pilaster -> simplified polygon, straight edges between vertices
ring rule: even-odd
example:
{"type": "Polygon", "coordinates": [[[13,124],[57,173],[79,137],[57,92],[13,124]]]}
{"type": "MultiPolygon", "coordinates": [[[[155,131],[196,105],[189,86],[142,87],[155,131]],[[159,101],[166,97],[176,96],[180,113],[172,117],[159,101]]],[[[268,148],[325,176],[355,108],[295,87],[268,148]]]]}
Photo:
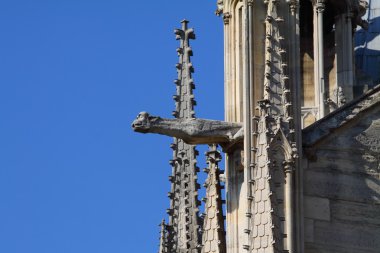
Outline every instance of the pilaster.
{"type": "Polygon", "coordinates": [[[314,23],[313,21],[314,27],[314,59],[315,95],[315,104],[318,105],[318,115],[317,119],[323,118],[326,114],[326,107],[325,103],[326,97],[325,84],[324,61],[324,46],[323,23],[323,15],[325,8],[325,0],[315,0],[314,3],[314,23]]]}
{"type": "Polygon", "coordinates": [[[337,106],[338,107],[342,106],[344,103],[339,95],[339,89],[343,93],[345,98],[347,102],[352,100],[353,98],[354,75],[353,52],[354,48],[353,47],[352,22],[352,13],[344,13],[336,16],[335,31],[336,50],[337,66],[337,84],[334,88],[335,94],[330,94],[334,96],[332,97],[330,96],[337,106]]]}

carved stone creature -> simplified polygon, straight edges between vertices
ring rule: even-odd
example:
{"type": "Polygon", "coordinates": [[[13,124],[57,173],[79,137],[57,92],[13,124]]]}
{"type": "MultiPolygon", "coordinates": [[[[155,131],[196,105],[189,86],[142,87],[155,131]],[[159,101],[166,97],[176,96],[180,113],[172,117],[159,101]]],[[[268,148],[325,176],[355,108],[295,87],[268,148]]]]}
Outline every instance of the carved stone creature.
{"type": "Polygon", "coordinates": [[[235,123],[213,120],[192,118],[184,119],[168,119],[149,115],[147,112],[141,112],[133,122],[132,127],[136,132],[145,133],[155,133],[165,135],[182,139],[186,143],[194,145],[199,144],[210,144],[214,143],[221,144],[227,144],[239,142],[243,140],[244,134],[242,123],[235,123]]]}
{"type": "Polygon", "coordinates": [[[222,0],[218,0],[217,3],[217,10],[215,12],[216,15],[219,16],[223,14],[223,9],[224,1],[222,0]]]}
{"type": "Polygon", "coordinates": [[[367,1],[368,0],[359,0],[358,9],[358,15],[356,19],[356,24],[360,26],[365,30],[368,30],[369,26],[369,24],[367,20],[363,20],[362,18],[366,13],[369,5],[367,1]]]}

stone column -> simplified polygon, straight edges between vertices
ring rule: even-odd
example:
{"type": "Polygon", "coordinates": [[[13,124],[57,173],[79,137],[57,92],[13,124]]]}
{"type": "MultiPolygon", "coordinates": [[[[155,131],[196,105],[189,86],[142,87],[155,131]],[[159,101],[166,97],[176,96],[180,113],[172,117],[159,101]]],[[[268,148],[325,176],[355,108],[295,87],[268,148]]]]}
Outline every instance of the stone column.
{"type": "Polygon", "coordinates": [[[295,170],[293,161],[285,161],[284,163],[285,181],[286,179],[285,186],[285,204],[286,202],[285,211],[285,217],[286,225],[285,232],[287,236],[286,238],[287,252],[290,253],[295,253],[295,247],[294,218],[294,209],[295,211],[294,204],[293,194],[294,184],[294,178],[293,180],[295,170]]]}
{"type": "Polygon", "coordinates": [[[353,58],[353,46],[352,25],[351,21],[352,15],[351,13],[344,13],[336,17],[335,30],[336,53],[337,65],[337,83],[335,89],[336,93],[334,98],[331,98],[336,101],[337,106],[343,105],[345,101],[340,101],[343,99],[339,95],[338,89],[340,87],[347,102],[353,100],[354,73],[353,58]]]}
{"type": "Polygon", "coordinates": [[[316,0],[314,3],[314,64],[315,68],[314,73],[315,79],[315,104],[319,106],[318,115],[318,120],[326,115],[325,106],[325,98],[324,65],[324,47],[323,24],[323,15],[325,8],[325,0],[316,0]]]}
{"type": "MultiPolygon", "coordinates": [[[[302,142],[301,101],[301,88],[300,45],[299,13],[300,7],[299,0],[289,0],[291,26],[293,30],[292,33],[292,39],[290,48],[291,56],[291,66],[292,70],[291,75],[293,81],[292,85],[294,109],[295,141],[298,152],[298,156],[302,158],[302,148],[301,144],[302,142]]],[[[301,167],[299,159],[297,159],[294,168],[298,168],[294,172],[294,181],[293,185],[294,189],[294,208],[296,217],[294,219],[294,235],[295,241],[293,241],[294,245],[294,252],[303,253],[304,251],[303,212],[303,171],[301,167]]]]}
{"type": "MultiPolygon", "coordinates": [[[[232,77],[231,70],[232,72],[231,61],[232,54],[231,45],[231,28],[230,22],[231,16],[230,12],[224,12],[223,14],[224,32],[224,92],[225,94],[229,94],[232,84],[232,77]]],[[[225,120],[227,121],[231,121],[231,114],[232,108],[231,110],[232,105],[231,96],[229,96],[225,95],[224,103],[225,105],[225,120]]]]}
{"type": "Polygon", "coordinates": [[[245,225],[244,229],[245,237],[243,248],[249,252],[250,248],[251,230],[252,205],[253,197],[252,188],[250,184],[252,175],[254,155],[251,148],[252,146],[252,111],[254,99],[252,91],[253,87],[253,68],[254,60],[252,56],[253,46],[253,32],[252,28],[253,14],[253,0],[244,0],[245,10],[245,24],[244,57],[244,79],[243,83],[244,89],[244,137],[244,184],[242,188],[243,190],[244,188],[246,197],[245,204],[240,207],[245,209],[245,225]]]}
{"type": "MultiPolygon", "coordinates": [[[[240,186],[242,182],[241,150],[234,150],[226,153],[226,159],[226,237],[228,238],[227,243],[227,252],[238,253],[239,235],[239,220],[238,222],[239,212],[238,208],[240,201],[240,186]]],[[[238,117],[235,110],[236,87],[235,72],[235,58],[236,60],[235,51],[235,31],[234,10],[231,5],[225,3],[223,16],[224,28],[224,42],[225,72],[225,121],[237,121],[238,117]]]]}
{"type": "MultiPolygon", "coordinates": [[[[223,12],[224,27],[225,69],[225,120],[231,122],[243,122],[242,112],[243,108],[242,104],[243,96],[241,89],[242,85],[241,74],[243,71],[243,64],[242,64],[244,52],[242,52],[244,46],[240,46],[244,43],[243,37],[245,29],[243,16],[244,8],[241,2],[229,1],[224,1],[223,12]]],[[[239,253],[242,248],[245,235],[243,231],[245,224],[245,207],[243,207],[246,199],[244,185],[244,172],[242,154],[243,147],[237,147],[232,150],[228,150],[226,156],[226,220],[227,252],[234,253],[239,253]]]]}

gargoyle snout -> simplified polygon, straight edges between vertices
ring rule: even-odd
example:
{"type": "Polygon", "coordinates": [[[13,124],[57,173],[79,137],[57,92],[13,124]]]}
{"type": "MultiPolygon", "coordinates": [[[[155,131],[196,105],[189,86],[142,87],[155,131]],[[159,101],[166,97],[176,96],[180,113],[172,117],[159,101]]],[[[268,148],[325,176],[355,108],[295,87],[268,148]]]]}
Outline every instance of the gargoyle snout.
{"type": "Polygon", "coordinates": [[[140,126],[142,125],[140,121],[137,119],[136,119],[132,122],[131,126],[134,130],[140,126]]]}
{"type": "Polygon", "coordinates": [[[136,118],[132,123],[131,127],[132,127],[134,131],[141,132],[145,131],[146,127],[147,129],[149,124],[148,122],[149,114],[146,112],[140,112],[136,118]]]}

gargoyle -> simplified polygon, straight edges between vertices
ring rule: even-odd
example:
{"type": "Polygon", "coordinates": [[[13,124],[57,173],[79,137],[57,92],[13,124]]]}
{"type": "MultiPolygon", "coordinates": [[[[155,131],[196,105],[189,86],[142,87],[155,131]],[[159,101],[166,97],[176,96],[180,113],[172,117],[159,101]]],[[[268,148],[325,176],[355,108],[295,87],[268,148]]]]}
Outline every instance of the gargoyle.
{"type": "Polygon", "coordinates": [[[369,24],[367,20],[363,20],[362,18],[366,13],[369,5],[368,4],[367,0],[359,0],[358,7],[358,14],[356,18],[356,24],[360,26],[365,30],[368,30],[369,26],[369,24]]]}
{"type": "Polygon", "coordinates": [[[178,138],[189,144],[195,145],[198,144],[211,144],[216,143],[224,146],[239,142],[243,140],[244,134],[242,123],[235,123],[213,120],[192,118],[188,119],[168,119],[154,116],[150,116],[148,112],[141,112],[133,122],[132,127],[136,132],[145,133],[155,133],[178,138]]]}

